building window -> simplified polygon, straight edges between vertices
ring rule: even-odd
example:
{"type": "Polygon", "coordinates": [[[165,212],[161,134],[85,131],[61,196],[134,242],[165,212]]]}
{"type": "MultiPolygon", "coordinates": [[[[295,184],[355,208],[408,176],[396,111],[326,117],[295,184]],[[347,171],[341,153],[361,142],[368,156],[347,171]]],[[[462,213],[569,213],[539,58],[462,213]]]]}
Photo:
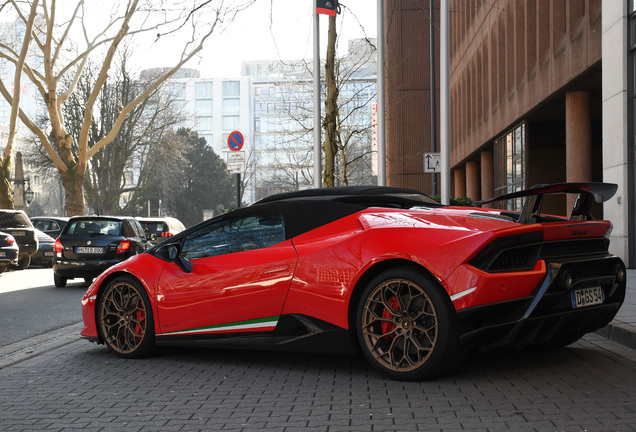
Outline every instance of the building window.
{"type": "MultiPolygon", "coordinates": [[[[526,161],[525,142],[525,123],[522,123],[495,141],[494,146],[495,180],[495,194],[498,196],[508,193],[520,191],[526,188],[525,179],[525,165],[526,161]]],[[[522,206],[522,199],[508,201],[508,210],[520,210],[522,206]]]]}
{"type": "Polygon", "coordinates": [[[199,115],[212,115],[213,113],[213,101],[210,99],[197,99],[195,103],[196,114],[199,115]]]}
{"type": "Polygon", "coordinates": [[[208,131],[213,130],[213,117],[208,116],[206,117],[198,117],[196,118],[197,126],[197,130],[200,131],[208,131]]]}
{"type": "Polygon", "coordinates": [[[223,84],[223,96],[226,97],[239,97],[240,95],[240,82],[238,81],[224,81],[223,84]]]}
{"type": "Polygon", "coordinates": [[[231,98],[233,99],[224,99],[223,102],[223,113],[226,114],[238,114],[240,111],[240,99],[236,98],[231,98]]]}
{"type": "Polygon", "coordinates": [[[185,100],[186,98],[186,85],[183,83],[170,83],[169,85],[170,93],[171,91],[173,97],[178,100],[185,100]]]}
{"type": "Polygon", "coordinates": [[[196,99],[211,99],[213,96],[213,83],[209,81],[205,82],[197,82],[195,87],[196,89],[196,99]]]}
{"type": "Polygon", "coordinates": [[[240,124],[240,116],[223,116],[223,129],[226,130],[235,130],[239,128],[240,124]]]}

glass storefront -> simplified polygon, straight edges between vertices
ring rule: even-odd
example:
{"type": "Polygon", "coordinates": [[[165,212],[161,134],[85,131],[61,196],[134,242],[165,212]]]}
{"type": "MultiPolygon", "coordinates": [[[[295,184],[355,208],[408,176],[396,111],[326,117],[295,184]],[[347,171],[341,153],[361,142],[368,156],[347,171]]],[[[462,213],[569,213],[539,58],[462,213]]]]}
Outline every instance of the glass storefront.
{"type": "MultiPolygon", "coordinates": [[[[525,123],[521,123],[501,137],[495,140],[494,147],[494,177],[495,195],[498,196],[508,193],[520,191],[526,188],[526,152],[525,123]]],[[[520,210],[522,206],[522,200],[509,200],[508,205],[508,210],[520,210]]]]}

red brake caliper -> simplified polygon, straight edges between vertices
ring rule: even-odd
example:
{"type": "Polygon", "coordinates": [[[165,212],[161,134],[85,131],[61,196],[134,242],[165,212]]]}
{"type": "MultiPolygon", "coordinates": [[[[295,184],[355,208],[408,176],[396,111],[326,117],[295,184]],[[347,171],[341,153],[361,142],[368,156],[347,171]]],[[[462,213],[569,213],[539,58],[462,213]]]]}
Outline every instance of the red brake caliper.
{"type": "MultiPolygon", "coordinates": [[[[145,317],[145,312],[142,310],[137,310],[136,314],[136,318],[138,322],[142,322],[145,317]]],[[[143,330],[139,323],[138,325],[137,323],[135,330],[135,332],[139,335],[143,335],[143,330]]]]}
{"type": "MultiPolygon", "coordinates": [[[[383,321],[381,325],[382,331],[384,335],[391,332],[396,328],[395,324],[391,322],[383,321]]],[[[395,311],[399,311],[399,305],[396,297],[394,296],[387,300],[388,305],[395,311]]],[[[388,308],[384,308],[382,315],[383,318],[392,318],[394,314],[388,308]]],[[[392,334],[385,337],[388,339],[394,338],[394,335],[392,334]]]]}

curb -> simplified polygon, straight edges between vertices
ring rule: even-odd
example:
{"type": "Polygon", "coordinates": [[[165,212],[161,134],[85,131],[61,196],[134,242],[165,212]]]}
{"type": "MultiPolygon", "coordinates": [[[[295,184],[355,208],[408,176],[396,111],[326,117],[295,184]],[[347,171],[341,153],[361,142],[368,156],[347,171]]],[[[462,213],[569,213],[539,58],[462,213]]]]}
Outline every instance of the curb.
{"type": "Polygon", "coordinates": [[[83,327],[82,323],[77,323],[14,343],[0,348],[0,369],[39,355],[52,350],[79,340],[79,333],[83,327]]]}
{"type": "Polygon", "coordinates": [[[605,327],[596,331],[596,334],[607,339],[632,349],[636,349],[636,326],[620,321],[613,321],[605,327]]]}

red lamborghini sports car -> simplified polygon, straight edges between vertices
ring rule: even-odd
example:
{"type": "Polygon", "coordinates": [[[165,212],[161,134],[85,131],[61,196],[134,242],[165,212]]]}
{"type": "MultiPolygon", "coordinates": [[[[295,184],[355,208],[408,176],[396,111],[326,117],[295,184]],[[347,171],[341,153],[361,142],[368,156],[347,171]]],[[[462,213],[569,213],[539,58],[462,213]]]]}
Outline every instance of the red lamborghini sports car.
{"type": "Polygon", "coordinates": [[[303,351],[361,351],[371,365],[395,380],[417,380],[433,377],[456,365],[469,350],[528,345],[565,346],[611,322],[625,297],[626,273],[622,260],[608,252],[611,222],[591,219],[592,202],[605,202],[616,192],[617,186],[598,182],[544,186],[496,198],[524,200],[522,211],[442,206],[422,193],[406,189],[379,187],[357,187],[318,189],[275,195],[252,205],[203,222],[146,251],[104,271],[89,288],[82,301],[83,338],[105,345],[121,357],[140,357],[150,354],[156,345],[194,344],[303,351]],[[569,218],[541,214],[545,195],[571,193],[577,198],[569,218]]]}

